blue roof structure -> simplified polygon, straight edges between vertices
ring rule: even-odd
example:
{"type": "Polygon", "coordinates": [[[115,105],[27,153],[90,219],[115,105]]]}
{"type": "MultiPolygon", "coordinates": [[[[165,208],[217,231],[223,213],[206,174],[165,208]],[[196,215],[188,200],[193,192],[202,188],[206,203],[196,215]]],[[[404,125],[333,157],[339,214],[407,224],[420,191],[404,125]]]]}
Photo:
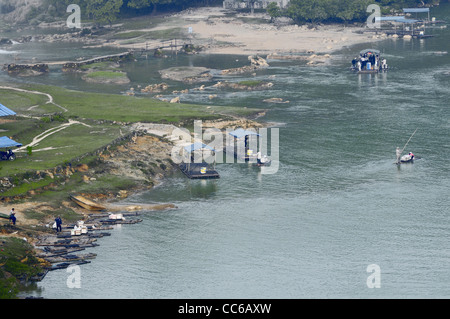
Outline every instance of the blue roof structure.
{"type": "Polygon", "coordinates": [[[405,16],[382,16],[380,17],[375,17],[375,21],[393,21],[404,20],[405,18],[405,16]]]}
{"type": "Polygon", "coordinates": [[[411,24],[419,22],[419,20],[409,19],[398,19],[400,20],[396,20],[396,22],[406,23],[410,23],[411,24]]]}
{"type": "Polygon", "coordinates": [[[430,12],[430,8],[403,8],[403,12],[408,13],[425,13],[430,12]]]}
{"type": "Polygon", "coordinates": [[[202,143],[197,142],[190,145],[184,147],[185,151],[190,153],[197,150],[204,149],[208,149],[215,152],[215,149],[207,145],[202,143]]]}
{"type": "Polygon", "coordinates": [[[257,133],[252,131],[245,130],[241,128],[239,129],[238,129],[229,133],[231,135],[237,138],[240,138],[245,136],[252,135],[261,136],[257,133]]]}
{"type": "Polygon", "coordinates": [[[18,143],[15,141],[5,136],[1,137],[0,138],[0,148],[18,147],[22,146],[22,144],[18,143]]]}
{"type": "Polygon", "coordinates": [[[375,21],[389,21],[403,23],[416,23],[420,21],[418,20],[410,19],[406,19],[406,17],[404,16],[387,16],[383,17],[375,17],[375,21]]]}
{"type": "Polygon", "coordinates": [[[9,116],[16,115],[16,113],[5,106],[1,104],[0,105],[0,117],[3,116],[9,116]]]}

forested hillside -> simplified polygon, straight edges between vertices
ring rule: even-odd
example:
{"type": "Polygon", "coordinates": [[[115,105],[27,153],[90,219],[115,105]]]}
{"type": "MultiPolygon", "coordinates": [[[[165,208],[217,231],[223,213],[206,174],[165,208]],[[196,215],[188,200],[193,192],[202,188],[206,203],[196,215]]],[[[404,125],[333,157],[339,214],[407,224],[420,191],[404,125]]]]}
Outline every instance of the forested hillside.
{"type": "MultiPolygon", "coordinates": [[[[0,13],[5,13],[14,9],[23,11],[25,2],[28,8],[25,21],[14,21],[18,22],[25,22],[35,20],[47,22],[67,16],[67,7],[71,4],[79,4],[83,18],[99,24],[109,24],[120,18],[127,18],[164,12],[180,11],[191,7],[202,6],[222,6],[222,0],[33,0],[27,1],[3,0],[0,9],[0,13]]],[[[365,21],[368,16],[367,8],[371,4],[379,4],[382,14],[388,14],[404,7],[417,7],[437,5],[441,2],[446,2],[450,0],[291,0],[289,6],[282,10],[273,3],[269,5],[267,12],[274,18],[282,16],[290,18],[297,23],[338,22],[358,22],[365,21]]],[[[246,2],[251,6],[257,1],[254,0],[235,0],[246,2]]]]}

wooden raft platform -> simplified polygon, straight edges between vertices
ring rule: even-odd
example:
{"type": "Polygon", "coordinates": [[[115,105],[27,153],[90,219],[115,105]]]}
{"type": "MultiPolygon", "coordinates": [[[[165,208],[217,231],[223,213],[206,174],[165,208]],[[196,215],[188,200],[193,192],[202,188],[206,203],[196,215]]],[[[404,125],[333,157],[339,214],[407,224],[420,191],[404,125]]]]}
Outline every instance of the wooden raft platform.
{"type": "Polygon", "coordinates": [[[209,164],[203,163],[193,163],[187,164],[183,163],[179,165],[180,170],[189,178],[192,179],[215,179],[220,178],[220,176],[218,172],[210,167],[209,164]]]}

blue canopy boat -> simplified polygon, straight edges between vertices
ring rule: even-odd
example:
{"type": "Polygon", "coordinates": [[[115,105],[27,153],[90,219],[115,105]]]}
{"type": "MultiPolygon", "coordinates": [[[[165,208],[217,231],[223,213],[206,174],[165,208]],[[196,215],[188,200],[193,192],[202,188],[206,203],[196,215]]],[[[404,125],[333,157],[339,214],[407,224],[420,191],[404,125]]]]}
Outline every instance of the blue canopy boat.
{"type": "Polygon", "coordinates": [[[379,50],[373,49],[366,49],[359,52],[359,57],[352,59],[352,70],[357,72],[359,74],[374,74],[388,70],[386,59],[381,58],[381,54],[379,50]]]}

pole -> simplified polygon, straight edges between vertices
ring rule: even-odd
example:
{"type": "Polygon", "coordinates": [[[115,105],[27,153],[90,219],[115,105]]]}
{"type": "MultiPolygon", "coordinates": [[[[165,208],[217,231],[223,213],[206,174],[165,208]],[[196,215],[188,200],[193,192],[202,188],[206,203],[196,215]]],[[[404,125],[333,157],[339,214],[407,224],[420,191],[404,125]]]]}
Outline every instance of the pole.
{"type": "MultiPolygon", "coordinates": [[[[401,155],[410,141],[417,131],[418,130],[417,128],[408,140],[404,146],[400,153],[400,157],[401,155]]],[[[398,163],[399,162],[399,158],[397,158],[397,162],[395,163],[398,163]]]]}

